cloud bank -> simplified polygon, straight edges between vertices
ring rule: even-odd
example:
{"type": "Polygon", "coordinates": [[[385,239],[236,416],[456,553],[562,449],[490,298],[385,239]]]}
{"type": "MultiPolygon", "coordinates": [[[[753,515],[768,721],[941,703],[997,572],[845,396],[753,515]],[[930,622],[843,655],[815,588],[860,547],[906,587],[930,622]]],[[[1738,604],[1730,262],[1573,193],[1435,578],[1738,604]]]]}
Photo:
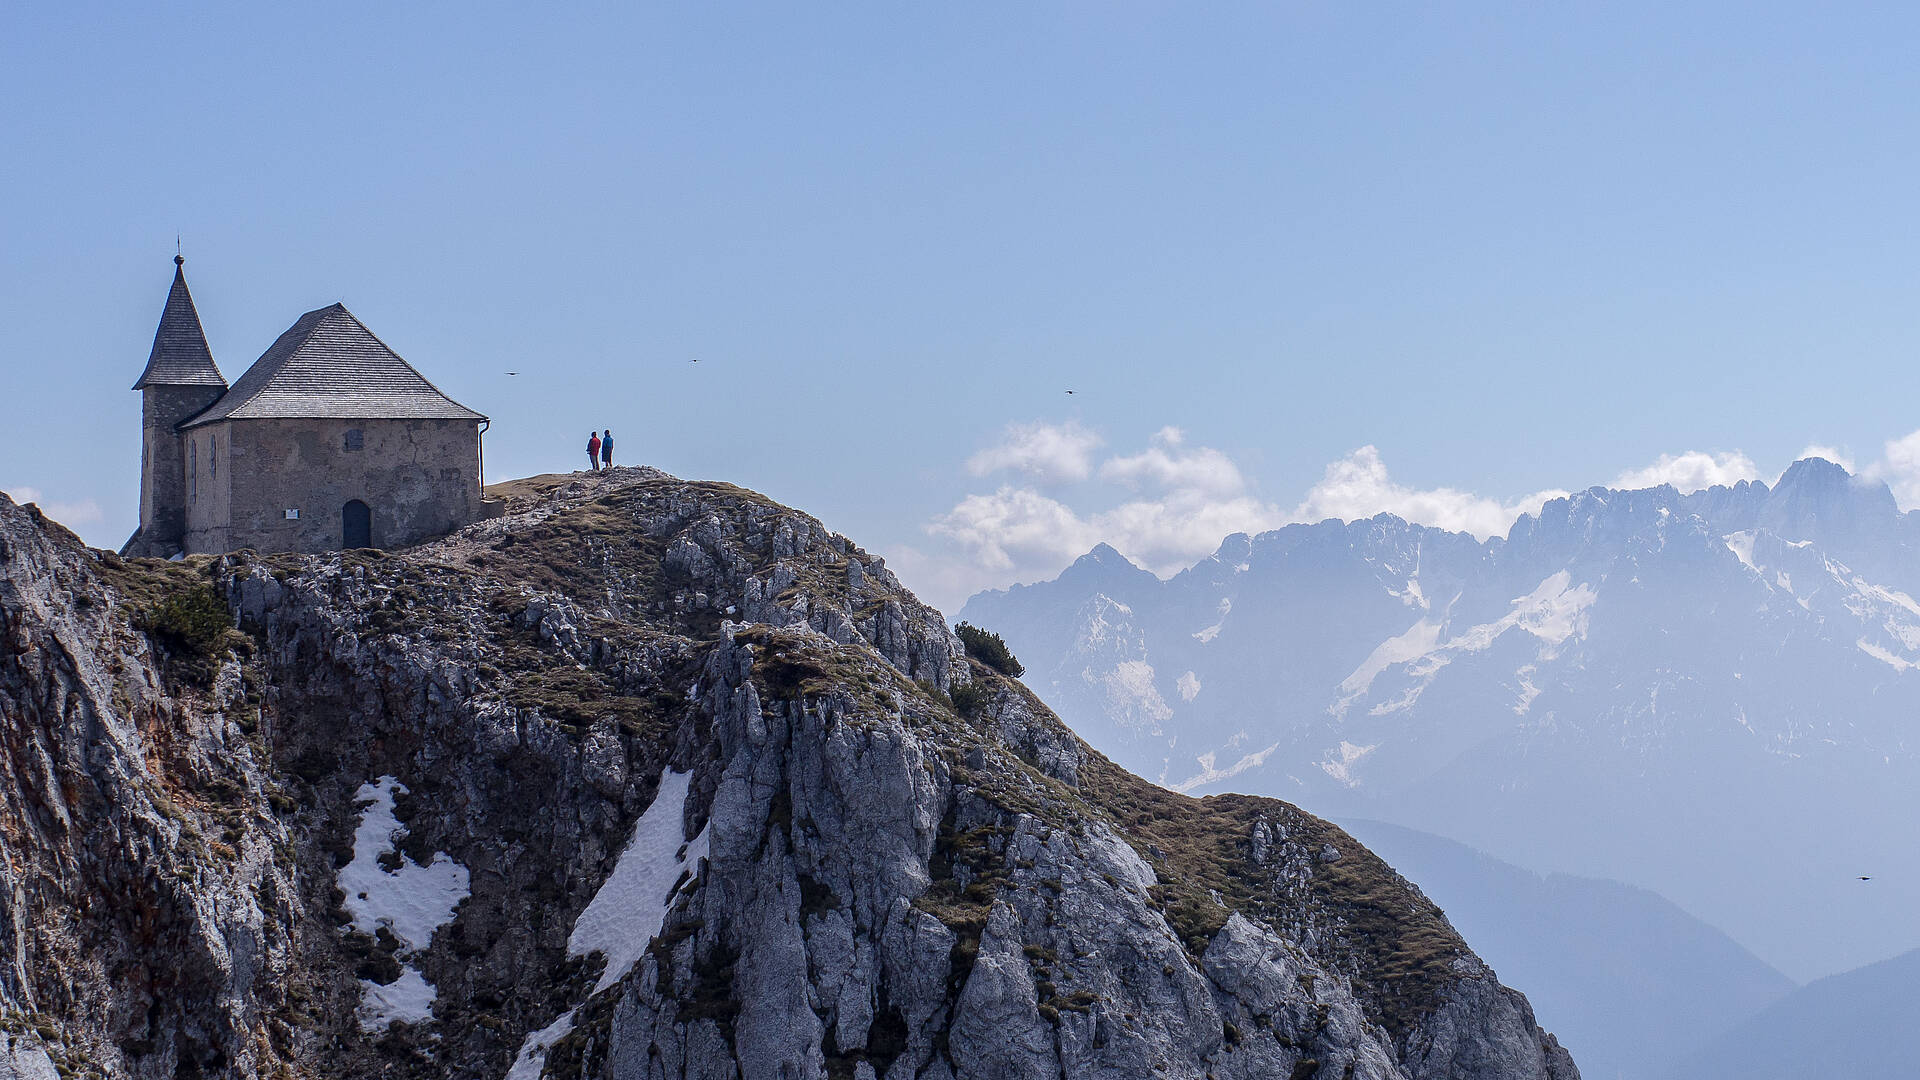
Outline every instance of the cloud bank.
{"type": "Polygon", "coordinates": [[[1731,486],[1743,480],[1758,480],[1762,478],[1759,468],[1746,454],[1734,451],[1717,455],[1701,451],[1690,451],[1680,454],[1663,454],[1651,465],[1622,473],[1608,486],[1625,490],[1636,490],[1670,484],[1683,494],[1719,485],[1731,486]]]}
{"type": "Polygon", "coordinates": [[[1450,488],[1416,489],[1393,481],[1376,447],[1368,445],[1327,466],[1321,482],[1311,489],[1294,513],[1293,521],[1316,521],[1331,518],[1354,520],[1388,512],[1414,523],[1469,533],[1480,539],[1505,534],[1522,513],[1536,513],[1546,501],[1567,494],[1558,490],[1538,492],[1509,503],[1450,488]]]}
{"type": "Polygon", "coordinates": [[[977,478],[1003,471],[1019,472],[1046,484],[1084,481],[1092,474],[1092,454],[1103,442],[1097,435],[1074,422],[1058,425],[1036,423],[1007,427],[999,442],[977,452],[966,463],[968,472],[977,478]]]}
{"type": "MultiPolygon", "coordinates": [[[[1551,489],[1508,499],[1450,487],[1420,488],[1395,480],[1377,447],[1368,444],[1327,465],[1320,479],[1291,507],[1263,496],[1228,452],[1195,443],[1179,428],[1163,427],[1136,450],[1104,452],[1105,438],[1076,422],[1012,424],[964,462],[967,475],[995,481],[993,491],[968,494],[924,526],[930,544],[890,551],[892,564],[929,600],[950,611],[977,590],[1050,578],[1102,541],[1153,573],[1167,576],[1213,553],[1225,536],[1237,532],[1256,533],[1296,522],[1361,519],[1387,512],[1411,522],[1486,537],[1506,534],[1518,517],[1568,493],[1551,489]]],[[[1683,492],[1768,478],[1744,451],[1664,453],[1645,466],[1620,472],[1608,486],[1634,490],[1668,483],[1683,492]]],[[[1920,506],[1920,431],[1886,442],[1884,457],[1861,471],[1865,477],[1887,481],[1903,508],[1920,506]]],[[[1810,445],[1799,456],[1820,456],[1854,470],[1852,457],[1830,446],[1810,445]]]]}
{"type": "Polygon", "coordinates": [[[1322,479],[1292,508],[1260,495],[1228,452],[1193,443],[1179,427],[1163,427],[1137,450],[1099,455],[1105,439],[1079,424],[1012,424],[964,462],[969,476],[998,480],[994,490],[969,494],[925,525],[931,548],[901,547],[889,552],[892,565],[935,603],[949,609],[980,589],[1050,577],[1102,541],[1154,573],[1167,576],[1212,553],[1229,533],[1267,531],[1292,522],[1362,518],[1388,511],[1415,522],[1486,536],[1505,532],[1520,513],[1535,509],[1559,492],[1543,492],[1507,502],[1449,488],[1418,489],[1393,481],[1376,447],[1366,445],[1328,466],[1322,479]]]}

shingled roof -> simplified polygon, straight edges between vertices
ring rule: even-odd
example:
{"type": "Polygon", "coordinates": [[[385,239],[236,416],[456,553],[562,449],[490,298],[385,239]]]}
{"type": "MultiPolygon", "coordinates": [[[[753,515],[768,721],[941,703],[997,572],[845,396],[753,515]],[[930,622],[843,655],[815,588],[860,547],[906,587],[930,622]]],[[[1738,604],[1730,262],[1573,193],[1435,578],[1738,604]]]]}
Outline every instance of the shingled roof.
{"type": "Polygon", "coordinates": [[[150,385],[227,386],[226,381],[215,365],[196,309],[184,278],[182,257],[175,256],[176,272],[162,315],[146,367],[132,389],[141,390],[150,385]]]}
{"type": "Polygon", "coordinates": [[[452,401],[381,341],[340,303],[307,313],[277,339],[219,401],[181,425],[185,428],[222,420],[268,418],[453,419],[481,421],[487,418],[452,401]]]}

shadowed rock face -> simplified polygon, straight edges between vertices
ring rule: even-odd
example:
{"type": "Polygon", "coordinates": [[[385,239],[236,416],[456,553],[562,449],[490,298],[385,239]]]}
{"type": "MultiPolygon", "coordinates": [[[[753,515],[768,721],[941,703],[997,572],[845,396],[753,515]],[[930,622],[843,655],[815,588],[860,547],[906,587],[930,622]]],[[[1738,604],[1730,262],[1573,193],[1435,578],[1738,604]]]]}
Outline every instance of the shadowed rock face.
{"type": "Polygon", "coordinates": [[[516,512],[414,551],[130,562],[87,550],[62,530],[0,498],[0,920],[0,1076],[92,1070],[111,1077],[256,1076],[866,1078],[1138,1077],[1576,1078],[1574,1064],[1420,894],[1337,828],[1274,799],[1178,797],[1127,774],[1077,740],[1021,686],[969,661],[938,613],[916,602],[878,561],[809,518],[740,489],[623,468],[596,480],[538,479],[510,486],[516,512]],[[611,895],[599,908],[647,945],[624,970],[568,948],[575,923],[607,883],[662,878],[614,871],[623,858],[661,859],[687,864],[667,895],[611,895]]]}

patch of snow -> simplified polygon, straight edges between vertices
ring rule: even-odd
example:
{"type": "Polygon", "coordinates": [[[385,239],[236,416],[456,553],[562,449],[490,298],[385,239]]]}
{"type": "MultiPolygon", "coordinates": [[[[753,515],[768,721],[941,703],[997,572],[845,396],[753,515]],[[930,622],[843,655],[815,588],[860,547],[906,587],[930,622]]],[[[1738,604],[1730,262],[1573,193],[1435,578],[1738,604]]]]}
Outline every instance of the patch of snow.
{"type": "MultiPolygon", "coordinates": [[[[1520,629],[1542,642],[1540,659],[1552,659],[1558,646],[1587,632],[1587,611],[1597,599],[1597,591],[1589,584],[1572,585],[1570,574],[1563,570],[1548,577],[1528,595],[1514,599],[1512,610],[1495,622],[1475,625],[1454,636],[1443,638],[1442,622],[1426,617],[1402,634],[1381,643],[1337,688],[1341,696],[1327,709],[1332,716],[1341,717],[1369,690],[1376,677],[1392,666],[1419,664],[1408,672],[1427,681],[1450,662],[1454,653],[1484,651],[1509,630],[1520,629]]],[[[1407,707],[1418,697],[1425,684],[1409,688],[1395,701],[1374,706],[1368,714],[1381,715],[1407,707]]]]}
{"type": "Polygon", "coordinates": [[[1537,665],[1526,665],[1516,672],[1519,699],[1512,709],[1516,715],[1525,715],[1530,709],[1531,705],[1541,692],[1531,679],[1537,669],[1537,665]]]}
{"type": "Polygon", "coordinates": [[[1514,599],[1512,611],[1495,622],[1473,626],[1460,635],[1445,642],[1444,649],[1460,651],[1484,651],[1509,629],[1518,628],[1534,636],[1547,645],[1556,646],[1575,636],[1584,634],[1586,627],[1585,611],[1597,600],[1597,593],[1590,584],[1571,585],[1569,572],[1562,570],[1548,577],[1528,595],[1514,599]]]}
{"type": "Polygon", "coordinates": [[[1231,598],[1222,598],[1219,602],[1216,609],[1218,619],[1214,624],[1192,634],[1193,638],[1203,644],[1209,643],[1216,638],[1224,626],[1224,623],[1232,608],[1231,598]]]}
{"type": "Polygon", "coordinates": [[[362,978],[363,995],[356,1015],[364,1031],[383,1030],[396,1021],[419,1023],[431,1020],[435,991],[408,959],[429,946],[435,929],[452,920],[460,902],[469,895],[469,871],[444,853],[436,853],[425,867],[401,856],[398,868],[390,872],[379,864],[382,856],[395,851],[405,831],[394,812],[394,794],[408,792],[393,776],[384,776],[356,790],[356,803],[366,803],[355,833],[353,860],[336,876],[355,930],[374,935],[384,925],[400,945],[394,954],[403,969],[400,978],[387,986],[362,978]]]}
{"type": "Polygon", "coordinates": [[[1214,768],[1215,755],[1210,752],[1195,759],[1201,767],[1201,772],[1179,783],[1165,785],[1176,792],[1185,793],[1203,785],[1228,779],[1248,769],[1261,766],[1280,744],[1276,742],[1262,750],[1242,757],[1233,765],[1223,771],[1214,768]]]}
{"type": "MultiPolygon", "coordinates": [[[[1429,680],[1417,683],[1409,687],[1398,697],[1374,705],[1368,711],[1368,715],[1376,717],[1383,716],[1412,707],[1418,700],[1428,684],[1429,680]]],[[[1434,663],[1431,668],[1420,673],[1424,676],[1429,676],[1445,666],[1446,661],[1442,659],[1434,663]]]]}
{"type": "Polygon", "coordinates": [[[1726,545],[1738,559],[1750,569],[1757,571],[1760,570],[1753,557],[1755,533],[1750,530],[1727,534],[1722,538],[1726,545]]]}
{"type": "MultiPolygon", "coordinates": [[[[642,815],[613,870],[576,921],[567,943],[570,957],[602,953],[607,964],[589,996],[601,992],[626,977],[661,930],[683,872],[690,878],[697,875],[710,847],[707,826],[690,841],[683,841],[685,814],[692,774],[663,770],[654,800],[642,815]]],[[[546,1027],[527,1036],[505,1080],[538,1080],[544,1070],[546,1050],[572,1031],[577,1005],[546,1027]]]]}
{"type": "Polygon", "coordinates": [[[1338,761],[1331,757],[1319,763],[1319,767],[1335,780],[1349,787],[1357,787],[1359,782],[1352,774],[1352,767],[1376,749],[1378,744],[1359,746],[1343,740],[1337,748],[1338,761]]]}
{"type": "Polygon", "coordinates": [[[1869,599],[1897,607],[1912,615],[1920,616],[1920,605],[1910,596],[1900,590],[1867,582],[1857,577],[1851,581],[1852,586],[1869,599]]]}
{"type": "Polygon", "coordinates": [[[1882,647],[1863,638],[1857,641],[1857,647],[1866,654],[1900,671],[1910,670],[1917,665],[1899,656],[1882,647]]]}
{"type": "Polygon", "coordinates": [[[1176,686],[1183,701],[1190,702],[1194,700],[1201,691],[1202,685],[1200,681],[1192,670],[1188,670],[1177,681],[1176,686]]]}
{"type": "Polygon", "coordinates": [[[1155,686],[1155,671],[1146,660],[1127,660],[1116,665],[1098,680],[1105,697],[1108,714],[1121,718],[1127,726],[1154,735],[1161,734],[1160,725],[1172,717],[1173,711],[1166,703],[1155,686]]]}
{"type": "MultiPolygon", "coordinates": [[[[1597,592],[1589,584],[1571,585],[1569,572],[1562,570],[1549,577],[1529,595],[1516,600],[1514,610],[1501,620],[1489,625],[1488,629],[1516,626],[1550,645],[1558,645],[1575,636],[1584,634],[1586,627],[1586,611],[1597,599],[1597,592]]],[[[1485,640],[1488,645],[1499,634],[1497,630],[1485,640]]]]}
{"type": "Polygon", "coordinates": [[[1439,621],[1422,618],[1406,631],[1381,643],[1369,655],[1338,687],[1343,697],[1330,711],[1337,715],[1343,714],[1354,699],[1365,693],[1376,677],[1390,666],[1420,658],[1433,651],[1439,642],[1442,627],[1439,621]]]}
{"type": "Polygon", "coordinates": [[[664,771],[655,799],[633,828],[633,834],[614,869],[577,920],[568,941],[569,956],[585,956],[598,951],[606,957],[606,965],[592,992],[596,994],[622,979],[631,971],[663,924],[675,887],[683,872],[696,873],[709,848],[706,827],[691,842],[684,840],[684,816],[692,774],[664,771]]]}
{"type": "Polygon", "coordinates": [[[569,1010],[545,1028],[529,1034],[504,1080],[538,1080],[544,1071],[545,1051],[572,1031],[577,1009],[569,1010]]]}
{"type": "Polygon", "coordinates": [[[421,1023],[433,1020],[432,1008],[437,995],[434,988],[419,971],[410,965],[403,965],[400,978],[385,986],[363,979],[363,994],[358,1013],[364,1030],[381,1030],[396,1022],[421,1023]]]}
{"type": "Polygon", "coordinates": [[[1389,594],[1400,600],[1405,605],[1423,610],[1429,609],[1430,605],[1421,588],[1417,576],[1407,578],[1404,591],[1389,589],[1389,594]]]}
{"type": "Polygon", "coordinates": [[[384,776],[356,791],[356,802],[372,801],[363,813],[354,838],[354,859],[338,874],[338,884],[346,895],[345,905],[356,929],[372,935],[384,924],[407,951],[426,949],[435,930],[451,920],[459,903],[469,895],[469,872],[444,853],[436,853],[428,865],[422,866],[403,857],[398,870],[389,873],[379,865],[380,856],[396,849],[397,840],[405,831],[394,812],[394,795],[408,792],[393,776],[384,776]]]}
{"type": "Polygon", "coordinates": [[[1085,605],[1087,613],[1077,632],[1073,647],[1074,651],[1081,653],[1107,653],[1116,645],[1124,647],[1140,635],[1129,621],[1133,613],[1131,607],[1098,592],[1085,605]]]}

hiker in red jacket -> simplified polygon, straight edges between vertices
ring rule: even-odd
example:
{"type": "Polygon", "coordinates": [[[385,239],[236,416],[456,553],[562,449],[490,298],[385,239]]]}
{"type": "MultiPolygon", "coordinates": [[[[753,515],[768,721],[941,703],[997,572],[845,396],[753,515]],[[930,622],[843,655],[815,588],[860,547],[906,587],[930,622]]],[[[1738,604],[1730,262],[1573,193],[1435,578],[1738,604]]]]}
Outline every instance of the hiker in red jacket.
{"type": "Polygon", "coordinates": [[[590,432],[590,437],[586,447],[589,460],[589,470],[598,472],[601,440],[598,433],[590,432]]]}

